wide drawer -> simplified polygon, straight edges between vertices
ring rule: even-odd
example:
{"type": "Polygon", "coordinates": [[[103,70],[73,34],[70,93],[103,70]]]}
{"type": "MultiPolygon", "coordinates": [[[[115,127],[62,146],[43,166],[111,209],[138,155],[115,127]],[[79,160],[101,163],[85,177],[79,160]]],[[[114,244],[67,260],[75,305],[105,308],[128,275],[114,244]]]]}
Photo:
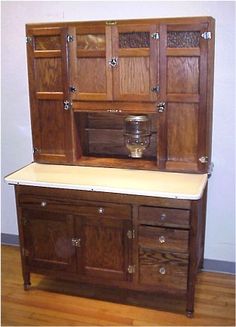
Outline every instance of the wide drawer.
{"type": "Polygon", "coordinates": [[[163,253],[156,251],[153,249],[139,248],[139,283],[143,285],[150,286],[154,289],[158,289],[166,292],[183,291],[187,291],[188,261],[188,255],[181,253],[163,253]]]}
{"type": "Polygon", "coordinates": [[[100,218],[105,217],[112,217],[122,219],[131,219],[131,206],[127,205],[110,203],[108,202],[100,202],[72,200],[65,200],[62,198],[56,198],[40,196],[31,195],[25,194],[19,195],[19,206],[34,209],[38,209],[48,211],[59,211],[63,210],[65,212],[77,215],[95,216],[100,218]]]}
{"type": "Polygon", "coordinates": [[[141,206],[139,209],[139,222],[143,224],[151,225],[156,226],[179,227],[185,228],[189,228],[190,220],[190,212],[189,210],[179,209],[165,208],[159,207],[141,206]]]}
{"type": "Polygon", "coordinates": [[[165,251],[188,252],[188,248],[189,232],[185,230],[180,230],[168,228],[164,228],[144,226],[139,226],[139,245],[146,248],[150,248],[157,249],[161,251],[165,251]]]}

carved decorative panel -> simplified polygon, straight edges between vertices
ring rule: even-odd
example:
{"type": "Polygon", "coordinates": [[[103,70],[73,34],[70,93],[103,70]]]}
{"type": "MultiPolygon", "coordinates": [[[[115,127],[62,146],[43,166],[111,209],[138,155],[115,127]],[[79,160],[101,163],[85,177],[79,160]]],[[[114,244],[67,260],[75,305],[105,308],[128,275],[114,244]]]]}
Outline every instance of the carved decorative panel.
{"type": "Polygon", "coordinates": [[[191,31],[187,32],[181,31],[169,31],[171,32],[167,32],[167,46],[170,48],[182,48],[199,47],[200,43],[200,32],[196,31],[191,31]]]}
{"type": "Polygon", "coordinates": [[[119,33],[119,47],[122,48],[149,48],[150,46],[150,33],[148,32],[130,32],[126,33],[119,33]]]}

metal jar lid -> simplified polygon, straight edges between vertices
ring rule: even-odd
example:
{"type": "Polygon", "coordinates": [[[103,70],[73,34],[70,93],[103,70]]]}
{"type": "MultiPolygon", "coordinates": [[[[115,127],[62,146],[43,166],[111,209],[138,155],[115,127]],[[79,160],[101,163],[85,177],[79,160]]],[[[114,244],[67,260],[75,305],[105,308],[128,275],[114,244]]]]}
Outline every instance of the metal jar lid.
{"type": "Polygon", "coordinates": [[[138,121],[139,122],[145,122],[149,121],[149,119],[147,115],[128,115],[125,119],[126,122],[138,121]]]}

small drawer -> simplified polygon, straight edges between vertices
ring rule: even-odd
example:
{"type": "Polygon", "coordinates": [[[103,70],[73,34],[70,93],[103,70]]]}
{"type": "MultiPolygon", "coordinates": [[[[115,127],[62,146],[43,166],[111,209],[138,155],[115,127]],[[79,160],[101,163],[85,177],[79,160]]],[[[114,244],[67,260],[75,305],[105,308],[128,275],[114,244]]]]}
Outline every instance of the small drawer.
{"type": "Polygon", "coordinates": [[[30,209],[41,209],[47,211],[57,211],[66,210],[66,209],[70,210],[70,203],[67,202],[60,198],[54,198],[46,196],[39,196],[27,194],[21,194],[18,199],[19,201],[19,205],[22,207],[30,209]]]}
{"type": "Polygon", "coordinates": [[[131,207],[128,205],[117,204],[104,202],[91,202],[87,201],[89,202],[79,204],[78,213],[78,214],[87,216],[98,217],[98,218],[107,217],[111,218],[112,217],[122,219],[131,219],[131,207]]]}
{"type": "Polygon", "coordinates": [[[104,202],[100,202],[73,200],[66,200],[62,198],[55,198],[39,196],[25,194],[19,195],[19,205],[26,208],[31,209],[39,209],[47,211],[62,211],[77,215],[91,216],[95,216],[100,218],[105,217],[111,217],[123,219],[131,219],[131,206],[127,205],[117,204],[104,202]]]}
{"type": "Polygon", "coordinates": [[[188,228],[189,228],[190,220],[190,214],[189,210],[179,209],[173,209],[158,207],[141,206],[139,209],[139,222],[142,224],[157,226],[177,227],[188,228]]]}
{"type": "Polygon", "coordinates": [[[167,228],[163,228],[144,226],[139,226],[139,245],[143,247],[148,248],[156,249],[162,251],[170,251],[188,253],[188,246],[189,232],[185,230],[180,230],[167,228]]]}
{"type": "Polygon", "coordinates": [[[139,282],[140,284],[153,287],[153,289],[157,289],[169,292],[182,291],[186,291],[187,287],[188,265],[189,260],[187,254],[179,253],[163,253],[156,251],[152,249],[140,248],[139,251],[139,263],[140,267],[139,272],[139,282]]]}

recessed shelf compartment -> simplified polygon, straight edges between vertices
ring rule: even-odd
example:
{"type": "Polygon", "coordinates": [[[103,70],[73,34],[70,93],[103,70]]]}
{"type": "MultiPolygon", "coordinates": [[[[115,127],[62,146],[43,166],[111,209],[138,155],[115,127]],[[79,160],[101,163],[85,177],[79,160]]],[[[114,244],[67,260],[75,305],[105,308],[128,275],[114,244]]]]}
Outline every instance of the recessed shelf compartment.
{"type": "Polygon", "coordinates": [[[77,159],[77,164],[82,165],[103,165],[105,164],[111,167],[123,167],[123,165],[133,168],[139,166],[140,168],[145,167],[156,167],[157,149],[157,123],[156,114],[147,115],[150,121],[151,131],[150,144],[146,150],[144,150],[142,158],[131,158],[125,143],[124,131],[125,125],[125,118],[129,115],[122,113],[93,113],[77,112],[75,115],[75,121],[77,140],[76,139],[77,149],[76,157],[77,159]]]}

